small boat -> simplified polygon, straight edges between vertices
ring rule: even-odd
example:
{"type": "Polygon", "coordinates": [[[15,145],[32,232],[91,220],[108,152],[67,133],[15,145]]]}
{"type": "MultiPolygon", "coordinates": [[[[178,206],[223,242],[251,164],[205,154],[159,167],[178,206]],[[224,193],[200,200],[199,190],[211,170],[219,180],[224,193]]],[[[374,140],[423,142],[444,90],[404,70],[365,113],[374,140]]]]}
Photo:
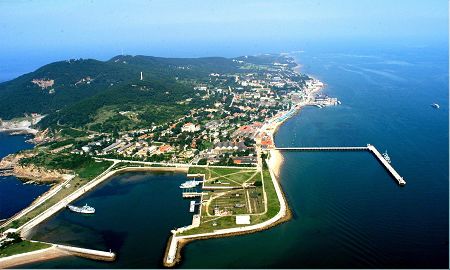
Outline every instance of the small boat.
{"type": "Polygon", "coordinates": [[[390,164],[391,162],[391,160],[386,150],[382,155],[385,160],[390,164]]]}
{"type": "Polygon", "coordinates": [[[430,105],[433,106],[431,107],[438,109],[440,108],[439,104],[435,103],[434,103],[430,105]]]}
{"type": "Polygon", "coordinates": [[[189,188],[193,188],[197,186],[197,185],[201,183],[201,181],[200,181],[190,180],[192,181],[187,181],[181,184],[179,187],[183,189],[189,188]]]}
{"type": "Polygon", "coordinates": [[[69,205],[67,206],[69,209],[70,210],[77,213],[88,214],[94,214],[95,212],[95,208],[91,207],[91,206],[86,205],[82,207],[72,206],[74,205],[69,205]]]}
{"type": "Polygon", "coordinates": [[[195,201],[191,201],[190,204],[190,211],[191,213],[195,211],[195,201]]]}

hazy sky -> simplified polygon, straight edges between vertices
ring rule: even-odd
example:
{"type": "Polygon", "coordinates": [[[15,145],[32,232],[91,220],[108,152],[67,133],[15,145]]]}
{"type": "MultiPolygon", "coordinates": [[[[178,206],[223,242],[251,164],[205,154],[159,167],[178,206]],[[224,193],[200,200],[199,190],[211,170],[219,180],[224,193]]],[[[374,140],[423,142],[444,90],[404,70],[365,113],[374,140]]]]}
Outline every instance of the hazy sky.
{"type": "Polygon", "coordinates": [[[90,57],[106,58],[120,53],[156,55],[171,56],[190,56],[242,54],[257,51],[263,52],[302,49],[302,45],[322,41],[330,46],[343,41],[350,42],[365,41],[427,44],[439,40],[448,40],[448,0],[347,0],[247,1],[243,0],[235,1],[198,1],[142,0],[138,1],[96,0],[83,1],[55,0],[0,0],[0,61],[10,61],[18,54],[27,55],[28,59],[47,56],[67,58],[90,57]]]}

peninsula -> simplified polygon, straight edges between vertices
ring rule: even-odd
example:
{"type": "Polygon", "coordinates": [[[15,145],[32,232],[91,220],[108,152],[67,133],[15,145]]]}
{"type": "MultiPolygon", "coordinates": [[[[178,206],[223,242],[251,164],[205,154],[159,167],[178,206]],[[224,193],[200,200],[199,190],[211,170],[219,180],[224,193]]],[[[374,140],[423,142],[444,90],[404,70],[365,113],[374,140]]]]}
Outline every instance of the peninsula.
{"type": "Polygon", "coordinates": [[[273,136],[280,125],[304,106],[321,107],[340,104],[339,100],[317,93],[325,86],[320,81],[298,72],[294,59],[287,55],[260,55],[231,58],[211,58],[177,59],[137,56],[117,56],[106,62],[79,59],[53,63],[11,81],[0,84],[0,105],[10,109],[0,112],[0,117],[11,118],[32,115],[40,118],[30,126],[36,130],[35,148],[5,157],[0,163],[1,173],[39,181],[50,181],[56,184],[28,207],[7,220],[1,226],[0,263],[15,265],[39,258],[29,253],[42,248],[64,257],[69,254],[109,260],[116,258],[114,253],[62,246],[57,243],[37,243],[28,239],[28,231],[113,175],[127,171],[179,171],[201,180],[195,183],[195,191],[190,187],[183,190],[183,198],[200,197],[199,212],[193,215],[192,224],[172,230],[163,261],[165,266],[172,266],[180,260],[180,248],[191,240],[249,233],[266,229],[290,218],[290,212],[277,178],[282,157],[275,148],[273,136]],[[30,96],[19,106],[12,106],[25,96],[30,96]],[[25,243],[27,248],[16,248],[25,243]]]}

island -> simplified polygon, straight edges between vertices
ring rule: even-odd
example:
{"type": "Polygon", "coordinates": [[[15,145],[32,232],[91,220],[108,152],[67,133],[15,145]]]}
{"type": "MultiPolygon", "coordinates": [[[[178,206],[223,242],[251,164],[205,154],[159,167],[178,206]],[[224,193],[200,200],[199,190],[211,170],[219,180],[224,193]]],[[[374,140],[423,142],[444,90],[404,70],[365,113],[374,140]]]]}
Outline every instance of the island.
{"type": "Polygon", "coordinates": [[[185,173],[190,179],[182,188],[183,198],[199,198],[199,211],[193,214],[192,223],[168,232],[168,241],[163,263],[169,268],[181,260],[180,251],[183,246],[193,240],[236,235],[264,230],[290,219],[291,214],[278,179],[282,158],[274,143],[274,135],[281,124],[307,106],[333,106],[341,103],[336,99],[319,93],[324,86],[322,82],[299,72],[299,67],[294,58],[285,54],[265,54],[232,58],[165,58],[142,56],[119,55],[107,61],[88,59],[74,59],[53,63],[0,85],[0,117],[7,119],[0,122],[3,131],[16,132],[20,129],[34,134],[35,148],[4,157],[0,162],[0,174],[16,176],[30,181],[54,183],[52,188],[27,207],[0,225],[0,262],[6,267],[59,256],[74,255],[103,260],[115,260],[115,251],[100,251],[30,240],[27,233],[35,226],[66,207],[70,203],[116,174],[131,171],[173,171],[185,173]]]}

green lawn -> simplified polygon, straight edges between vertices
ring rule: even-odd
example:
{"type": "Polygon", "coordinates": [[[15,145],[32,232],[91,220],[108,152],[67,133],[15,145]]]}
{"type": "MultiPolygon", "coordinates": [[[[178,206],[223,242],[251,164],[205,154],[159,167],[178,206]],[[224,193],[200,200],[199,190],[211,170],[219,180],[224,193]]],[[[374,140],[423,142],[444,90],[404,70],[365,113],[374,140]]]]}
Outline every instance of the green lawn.
{"type": "Polygon", "coordinates": [[[246,167],[240,168],[222,168],[206,167],[208,168],[200,167],[190,167],[188,174],[204,174],[206,177],[205,181],[208,181],[207,186],[216,184],[221,187],[224,184],[213,183],[214,180],[219,181],[223,183],[228,183],[232,186],[238,186],[251,178],[256,171],[255,169],[250,169],[246,167]]]}
{"type": "MultiPolygon", "coordinates": [[[[267,196],[267,212],[264,214],[265,206],[263,196],[262,187],[252,188],[247,189],[249,197],[244,193],[244,190],[235,190],[231,191],[224,196],[212,200],[209,206],[208,213],[212,215],[214,206],[227,207],[233,211],[233,214],[251,214],[251,226],[265,221],[273,217],[278,213],[280,206],[269,171],[266,168],[263,172],[263,180],[259,173],[250,180],[262,180],[267,196]],[[232,207],[236,203],[245,203],[247,207],[237,209],[232,207]],[[248,213],[248,203],[247,199],[249,199],[253,213],[248,213]],[[240,194],[239,197],[233,196],[233,194],[240,194]]],[[[185,232],[179,235],[191,235],[201,233],[213,232],[215,230],[237,227],[243,226],[235,224],[235,216],[212,216],[208,216],[205,204],[202,204],[202,213],[200,226],[185,232]]],[[[203,173],[208,176],[209,175],[216,177],[235,172],[243,169],[230,169],[204,168],[195,168],[190,168],[189,173],[203,173]]],[[[232,174],[227,177],[236,181],[242,181],[244,174],[252,176],[254,172],[245,172],[241,174],[232,174]]],[[[214,192],[208,191],[207,195],[202,196],[204,201],[225,191],[221,190],[215,190],[214,192]]]]}
{"type": "Polygon", "coordinates": [[[14,255],[33,251],[42,249],[50,247],[51,245],[43,243],[30,242],[30,241],[25,240],[18,243],[12,244],[0,249],[0,258],[14,255]]]}
{"type": "Polygon", "coordinates": [[[104,171],[110,166],[112,165],[112,162],[108,161],[103,161],[99,162],[92,160],[94,161],[88,162],[82,167],[76,170],[76,173],[78,173],[79,177],[86,179],[92,179],[103,172],[104,171]]]}

